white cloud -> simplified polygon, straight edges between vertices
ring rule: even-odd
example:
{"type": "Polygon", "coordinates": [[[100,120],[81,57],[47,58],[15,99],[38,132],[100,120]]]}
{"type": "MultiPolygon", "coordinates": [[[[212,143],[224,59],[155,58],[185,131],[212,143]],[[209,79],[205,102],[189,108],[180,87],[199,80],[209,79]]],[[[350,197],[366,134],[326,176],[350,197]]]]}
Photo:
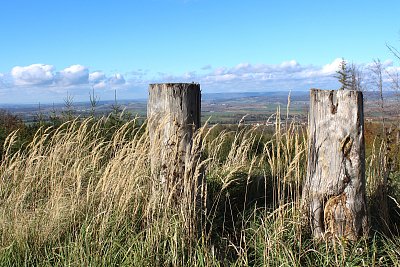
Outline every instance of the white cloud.
{"type": "Polygon", "coordinates": [[[125,84],[125,80],[123,76],[124,75],[122,75],[118,73],[116,74],[115,74],[108,79],[108,83],[111,85],[118,85],[125,84]]]}
{"type": "Polygon", "coordinates": [[[235,79],[236,78],[238,77],[234,74],[222,74],[224,75],[219,75],[215,76],[215,81],[231,81],[235,79]]]}
{"type": "Polygon", "coordinates": [[[240,63],[238,64],[234,67],[231,69],[230,68],[230,72],[243,73],[249,72],[250,71],[254,69],[254,66],[250,65],[252,64],[246,63],[240,63]]]}
{"type": "MultiPolygon", "coordinates": [[[[212,70],[207,74],[197,77],[196,81],[204,85],[212,91],[222,91],[226,90],[233,91],[266,90],[308,89],[311,87],[317,87],[330,89],[334,89],[338,87],[337,79],[334,76],[342,60],[340,57],[331,62],[322,66],[310,65],[302,65],[295,60],[286,61],[279,64],[261,64],[241,63],[231,68],[222,67],[212,70]]],[[[174,80],[181,81],[187,81],[185,74],[180,77],[174,77],[174,80]]]]}
{"type": "Polygon", "coordinates": [[[400,73],[400,67],[390,66],[386,68],[387,73],[390,74],[400,73]]]}
{"type": "MultiPolygon", "coordinates": [[[[178,82],[200,82],[203,92],[254,91],[277,90],[306,90],[312,87],[330,89],[334,89],[339,87],[335,74],[339,67],[342,58],[336,58],[331,62],[324,65],[302,65],[294,59],[277,64],[254,64],[246,62],[231,66],[224,66],[213,68],[209,65],[196,71],[189,71],[181,74],[161,73],[152,73],[147,70],[140,69],[122,74],[120,73],[108,74],[100,70],[91,71],[86,67],[78,64],[70,66],[58,72],[52,65],[36,64],[25,66],[16,66],[9,72],[0,74],[0,87],[3,92],[12,92],[20,89],[25,91],[20,91],[34,96],[41,92],[51,97],[58,94],[64,96],[67,90],[76,94],[81,94],[86,100],[88,90],[92,86],[102,92],[106,92],[116,89],[130,96],[137,94],[145,95],[149,83],[178,82]]],[[[382,61],[384,80],[389,89],[391,80],[390,76],[400,72],[400,68],[391,61],[382,61]]],[[[364,78],[366,85],[370,82],[370,64],[359,64],[365,73],[364,78]]]]}
{"type": "Polygon", "coordinates": [[[382,66],[386,68],[386,67],[390,67],[393,66],[393,61],[391,60],[385,60],[382,64],[382,66]]]}
{"type": "Polygon", "coordinates": [[[11,71],[11,75],[14,81],[14,85],[41,85],[52,84],[54,77],[54,68],[52,65],[38,64],[34,64],[27,66],[23,67],[19,66],[15,66],[11,71]]]}
{"type": "Polygon", "coordinates": [[[126,81],[123,75],[118,73],[115,74],[110,77],[106,78],[108,77],[102,72],[94,72],[89,75],[89,80],[96,89],[114,89],[110,87],[125,85],[126,81]]]}
{"type": "Polygon", "coordinates": [[[89,80],[89,69],[81,65],[73,65],[71,66],[66,68],[58,73],[57,80],[57,84],[64,86],[68,86],[77,85],[87,84],[89,80]]]}
{"type": "Polygon", "coordinates": [[[0,73],[0,88],[1,88],[5,87],[5,83],[4,80],[5,75],[2,73],[0,73]]]}
{"type": "Polygon", "coordinates": [[[89,81],[90,83],[94,83],[95,84],[105,80],[106,79],[106,75],[102,72],[100,71],[96,71],[89,74],[89,81]]]}
{"type": "Polygon", "coordinates": [[[338,70],[341,63],[343,59],[339,58],[337,58],[331,63],[327,64],[322,67],[321,73],[324,74],[328,74],[328,75],[336,73],[337,69],[338,70]]]}
{"type": "Polygon", "coordinates": [[[195,71],[190,71],[192,72],[187,72],[183,74],[183,77],[186,79],[193,80],[197,78],[197,75],[195,71]]]}
{"type": "Polygon", "coordinates": [[[213,73],[215,75],[222,75],[226,73],[226,68],[224,67],[220,67],[216,69],[215,70],[213,73]]]}
{"type": "Polygon", "coordinates": [[[141,84],[157,82],[190,82],[194,81],[200,83],[205,92],[216,91],[222,92],[227,91],[271,90],[306,89],[312,87],[331,88],[335,89],[338,85],[334,75],[341,60],[341,58],[323,66],[307,65],[302,65],[295,60],[286,61],[279,64],[262,64],[240,63],[230,68],[226,67],[220,67],[203,72],[197,73],[193,71],[184,73],[180,75],[174,75],[163,73],[158,73],[156,77],[150,80],[142,80],[141,84]]]}
{"type": "Polygon", "coordinates": [[[284,69],[288,69],[293,68],[300,66],[300,65],[297,61],[293,60],[289,61],[285,61],[280,64],[280,67],[284,69]]]}

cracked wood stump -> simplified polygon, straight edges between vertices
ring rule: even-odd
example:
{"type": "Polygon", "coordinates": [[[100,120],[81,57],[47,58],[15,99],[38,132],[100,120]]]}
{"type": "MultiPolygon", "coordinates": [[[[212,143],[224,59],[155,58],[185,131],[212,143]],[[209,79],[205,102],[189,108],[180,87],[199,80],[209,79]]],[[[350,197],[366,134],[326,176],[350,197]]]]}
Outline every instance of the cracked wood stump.
{"type": "Polygon", "coordinates": [[[351,240],[355,240],[368,234],[368,225],[365,186],[365,159],[363,101],[362,92],[346,90],[335,91],[311,89],[310,94],[309,133],[307,176],[303,186],[302,205],[309,221],[314,238],[318,239],[322,238],[341,237],[351,240]]]}
{"type": "Polygon", "coordinates": [[[185,183],[192,183],[189,187],[193,185],[193,181],[187,181],[188,177],[193,176],[195,171],[196,164],[199,157],[192,149],[194,132],[200,127],[200,116],[201,98],[200,85],[193,83],[167,83],[163,84],[149,84],[149,96],[147,110],[150,145],[151,170],[153,177],[159,181],[163,188],[169,192],[174,189],[176,199],[183,193],[185,183]]]}

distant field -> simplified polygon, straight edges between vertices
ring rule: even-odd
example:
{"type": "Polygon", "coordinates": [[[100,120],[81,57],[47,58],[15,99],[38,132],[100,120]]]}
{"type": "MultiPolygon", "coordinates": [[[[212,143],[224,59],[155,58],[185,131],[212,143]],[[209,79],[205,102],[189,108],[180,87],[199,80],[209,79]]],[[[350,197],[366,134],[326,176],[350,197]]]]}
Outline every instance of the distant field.
{"type": "MultiPolygon", "coordinates": [[[[285,121],[287,109],[289,92],[285,91],[279,92],[231,93],[202,94],[202,122],[208,121],[212,124],[218,123],[225,124],[236,124],[244,118],[244,123],[251,124],[263,124],[267,122],[269,118],[277,112],[278,107],[280,107],[281,117],[285,121]]],[[[20,116],[25,122],[31,122],[36,121],[39,113],[47,117],[53,113],[60,114],[65,111],[66,107],[62,104],[50,104],[0,105],[0,109],[5,109],[20,116]]],[[[147,102],[144,98],[143,100],[134,100],[108,101],[100,101],[95,108],[95,114],[99,116],[104,115],[108,115],[113,109],[117,105],[119,109],[129,112],[133,116],[146,117],[147,102]]],[[[290,93],[289,118],[302,122],[307,122],[309,92],[305,91],[296,91],[290,93]]],[[[382,116],[382,112],[377,94],[367,93],[364,102],[365,117],[367,121],[376,121],[382,116]]],[[[400,116],[399,99],[392,94],[387,94],[385,101],[385,111],[384,115],[386,120],[390,121],[400,116]]],[[[92,113],[89,102],[78,102],[73,104],[74,114],[84,117],[92,113]]]]}

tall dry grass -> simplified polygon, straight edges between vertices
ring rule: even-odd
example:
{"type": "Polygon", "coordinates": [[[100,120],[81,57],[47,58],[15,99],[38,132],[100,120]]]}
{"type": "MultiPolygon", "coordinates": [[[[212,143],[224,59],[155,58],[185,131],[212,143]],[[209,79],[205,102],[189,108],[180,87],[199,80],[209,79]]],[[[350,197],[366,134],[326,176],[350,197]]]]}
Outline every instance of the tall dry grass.
{"type": "MultiPolygon", "coordinates": [[[[146,124],[140,125],[133,120],[110,132],[107,118],[69,121],[56,128],[41,128],[26,149],[14,152],[10,149],[19,132],[11,134],[5,144],[6,153],[0,166],[0,266],[42,265],[105,266],[118,265],[139,266],[345,266],[399,265],[399,239],[386,239],[378,235],[353,245],[340,240],[332,244],[317,244],[312,241],[306,228],[302,223],[300,211],[301,184],[306,172],[307,133],[299,124],[280,121],[281,115],[278,109],[274,133],[269,137],[264,126],[252,127],[240,123],[235,131],[223,131],[215,136],[213,127],[203,126],[193,138],[192,155],[186,162],[184,175],[177,179],[171,171],[166,177],[173,182],[166,188],[151,170],[152,157],[146,124]],[[229,148],[226,155],[221,154],[227,144],[229,148]]],[[[369,164],[369,180],[373,175],[380,164],[369,164]]],[[[172,157],[171,164],[178,164],[172,157]]]]}

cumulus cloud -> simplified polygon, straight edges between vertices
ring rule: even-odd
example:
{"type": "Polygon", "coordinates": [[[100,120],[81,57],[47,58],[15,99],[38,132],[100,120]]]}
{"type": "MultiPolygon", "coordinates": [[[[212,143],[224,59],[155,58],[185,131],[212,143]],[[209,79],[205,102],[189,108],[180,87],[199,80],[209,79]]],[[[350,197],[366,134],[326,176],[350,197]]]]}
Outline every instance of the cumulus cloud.
{"type": "MultiPolygon", "coordinates": [[[[336,89],[339,85],[337,80],[334,75],[339,68],[342,58],[336,58],[331,62],[321,66],[313,65],[302,65],[295,60],[285,61],[279,64],[262,64],[240,63],[232,67],[219,67],[214,69],[210,69],[207,73],[201,73],[197,76],[195,72],[186,73],[176,76],[160,73],[156,82],[188,82],[195,81],[201,83],[205,91],[238,91],[261,90],[287,90],[291,89],[298,90],[304,90],[313,87],[317,87],[329,89],[336,89]]],[[[385,71],[384,76],[394,72],[398,72],[399,67],[394,67],[392,61],[386,61],[382,64],[385,71]]],[[[358,65],[366,72],[365,76],[368,76],[367,63],[358,65]]]]}
{"type": "Polygon", "coordinates": [[[11,75],[14,81],[14,85],[39,85],[52,84],[54,77],[54,68],[52,65],[38,64],[34,64],[22,67],[20,66],[15,66],[11,71],[11,75]]]}
{"type": "Polygon", "coordinates": [[[96,71],[89,74],[89,82],[95,84],[105,80],[106,79],[106,75],[102,72],[100,71],[96,71]]]}
{"type": "Polygon", "coordinates": [[[118,85],[125,84],[125,80],[122,74],[116,73],[118,74],[115,74],[108,79],[109,84],[112,85],[118,85]]]}
{"type": "MultiPolygon", "coordinates": [[[[0,88],[10,89],[24,88],[24,90],[29,90],[29,92],[40,92],[62,93],[67,91],[65,90],[73,90],[76,92],[92,87],[96,88],[103,89],[110,89],[125,88],[129,85],[123,75],[119,73],[108,75],[100,70],[91,72],[87,67],[77,64],[69,66],[59,71],[57,71],[53,65],[43,64],[33,64],[26,66],[15,66],[7,73],[0,73],[0,88]]],[[[144,78],[146,75],[147,71],[139,70],[134,73],[135,74],[129,73],[131,80],[134,78],[136,84],[142,85],[148,83],[144,78]]]]}
{"type": "Polygon", "coordinates": [[[89,80],[93,87],[99,89],[106,89],[106,88],[110,89],[114,89],[113,87],[117,86],[121,86],[126,84],[126,81],[123,75],[118,73],[111,75],[113,76],[107,77],[104,73],[100,72],[94,72],[89,75],[89,80]]]}
{"type": "MultiPolygon", "coordinates": [[[[122,74],[118,73],[109,74],[99,70],[91,71],[86,67],[78,64],[70,66],[60,71],[56,71],[52,65],[40,64],[34,64],[27,66],[16,66],[9,72],[0,74],[0,86],[4,92],[8,88],[22,88],[33,91],[39,89],[43,92],[54,92],[63,94],[67,91],[84,92],[92,86],[105,92],[112,88],[127,92],[140,92],[144,96],[149,83],[178,82],[199,82],[204,92],[251,91],[278,90],[303,90],[315,87],[330,89],[338,88],[339,84],[334,76],[340,65],[342,58],[336,58],[332,62],[322,65],[303,65],[295,60],[284,61],[278,64],[254,64],[245,62],[232,66],[222,66],[214,68],[208,65],[195,71],[189,71],[181,74],[161,73],[153,73],[147,70],[140,69],[122,74]]],[[[393,61],[383,61],[382,65],[385,82],[391,82],[391,78],[400,73],[400,67],[396,66],[393,61]]],[[[366,63],[358,65],[365,71],[364,80],[368,83],[371,64],[366,63]]]]}
{"type": "Polygon", "coordinates": [[[337,58],[331,63],[327,64],[322,67],[321,73],[324,74],[329,74],[327,75],[333,74],[338,70],[341,63],[343,59],[339,58],[337,58]]]}
{"type": "Polygon", "coordinates": [[[333,75],[338,68],[333,67],[339,64],[336,59],[334,61],[324,66],[302,65],[295,60],[285,61],[279,64],[253,64],[245,62],[231,67],[222,66],[203,72],[197,73],[193,71],[184,73],[180,75],[174,75],[163,73],[158,73],[154,79],[146,82],[191,82],[193,81],[201,83],[205,91],[238,91],[261,90],[273,90],[304,89],[312,87],[310,86],[331,88],[336,81],[333,75]]]}
{"type": "Polygon", "coordinates": [[[56,72],[53,65],[39,64],[34,64],[27,66],[15,66],[11,71],[11,76],[13,81],[13,85],[18,86],[46,86],[50,85],[55,86],[68,86],[79,85],[88,83],[89,73],[87,68],[81,65],[74,65],[70,66],[59,72],[56,72]]]}
{"type": "Polygon", "coordinates": [[[295,60],[290,60],[292,61],[285,61],[280,64],[280,67],[283,68],[288,69],[295,68],[301,65],[295,60]]]}
{"type": "Polygon", "coordinates": [[[77,85],[87,84],[89,80],[89,69],[81,65],[73,65],[71,66],[66,68],[58,73],[57,78],[57,84],[64,86],[68,86],[77,85]]]}

